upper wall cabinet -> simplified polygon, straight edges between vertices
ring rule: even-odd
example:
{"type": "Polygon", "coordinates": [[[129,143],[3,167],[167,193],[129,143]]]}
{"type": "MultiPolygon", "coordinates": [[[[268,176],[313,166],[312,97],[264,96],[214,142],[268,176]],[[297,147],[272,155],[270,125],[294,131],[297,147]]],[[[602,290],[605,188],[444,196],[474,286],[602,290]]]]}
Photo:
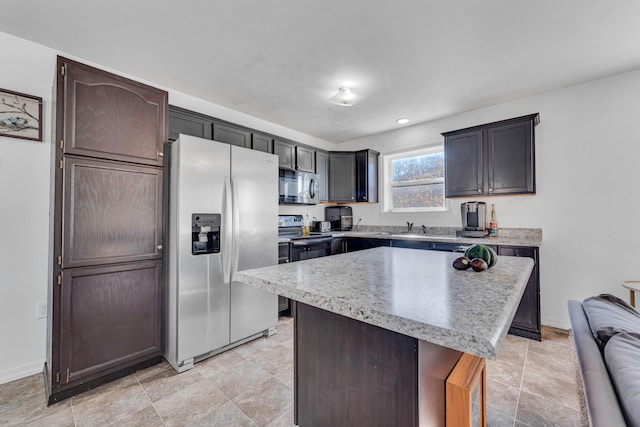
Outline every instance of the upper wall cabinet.
{"type": "Polygon", "coordinates": [[[378,166],[379,152],[368,149],[355,152],[329,152],[329,201],[334,202],[370,202],[374,203],[378,201],[378,166]]]}
{"type": "Polygon", "coordinates": [[[379,152],[369,149],[356,152],[356,202],[367,202],[374,203],[378,202],[378,164],[379,152]]]}
{"type": "Polygon", "coordinates": [[[316,158],[316,172],[319,176],[319,202],[325,202],[329,200],[329,194],[328,190],[329,186],[329,172],[328,168],[329,158],[327,152],[319,151],[317,150],[315,154],[316,158]]]}
{"type": "Polygon", "coordinates": [[[252,149],[268,153],[273,153],[273,139],[269,136],[256,133],[252,133],[252,149]]]}
{"type": "Polygon", "coordinates": [[[315,150],[305,147],[278,140],[274,140],[274,154],[279,155],[279,167],[282,168],[296,170],[313,173],[315,172],[315,150]]]}
{"type": "Polygon", "coordinates": [[[214,123],[213,126],[213,140],[233,145],[247,148],[251,148],[251,132],[240,128],[224,124],[214,123]]]}
{"type": "Polygon", "coordinates": [[[167,92],[151,89],[145,85],[116,75],[105,73],[95,73],[91,67],[67,59],[63,66],[65,82],[64,95],[64,134],[61,144],[65,154],[72,154],[158,166],[163,164],[163,147],[167,124],[167,92]]]}
{"type": "Polygon", "coordinates": [[[515,194],[535,194],[535,145],[534,128],[539,122],[539,113],[530,115],[460,130],[444,133],[445,141],[445,197],[470,197],[515,194]]]}
{"type": "Polygon", "coordinates": [[[169,141],[174,141],[178,138],[179,134],[183,134],[208,139],[212,139],[212,129],[213,123],[212,119],[207,116],[198,113],[172,106],[169,106],[169,141]]]}

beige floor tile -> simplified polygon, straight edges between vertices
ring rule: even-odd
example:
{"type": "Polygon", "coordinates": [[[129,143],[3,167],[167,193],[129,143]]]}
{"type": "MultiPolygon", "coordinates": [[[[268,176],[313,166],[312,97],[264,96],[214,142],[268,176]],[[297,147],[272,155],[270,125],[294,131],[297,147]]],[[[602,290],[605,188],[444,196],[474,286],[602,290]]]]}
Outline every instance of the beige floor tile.
{"type": "Polygon", "coordinates": [[[160,427],[164,426],[164,423],[152,405],[150,405],[142,409],[119,419],[108,425],[108,427],[160,427]]]}
{"type": "Polygon", "coordinates": [[[232,400],[243,412],[249,416],[258,427],[265,427],[283,414],[288,409],[293,406],[293,393],[291,389],[278,381],[274,378],[270,378],[232,400]]]}
{"type": "Polygon", "coordinates": [[[255,352],[255,354],[248,356],[249,360],[253,361],[272,375],[278,373],[288,366],[292,366],[293,360],[293,351],[279,344],[278,345],[261,349],[255,352]]]}
{"type": "Polygon", "coordinates": [[[191,384],[196,383],[204,378],[200,372],[194,369],[179,373],[172,369],[165,369],[157,371],[154,375],[147,375],[139,382],[147,394],[151,402],[155,402],[176,392],[186,387],[191,384]]]}
{"type": "Polygon", "coordinates": [[[290,427],[295,426],[294,421],[294,415],[293,406],[282,415],[268,425],[268,427],[290,427]]]}
{"type": "Polygon", "coordinates": [[[203,417],[188,424],[191,427],[231,427],[254,427],[256,426],[250,418],[245,414],[235,405],[229,401],[208,413],[203,417]]]}
{"type": "Polygon", "coordinates": [[[99,396],[102,396],[112,391],[120,389],[125,389],[129,387],[135,387],[139,385],[135,375],[129,375],[124,377],[79,394],[71,398],[73,405],[78,405],[84,402],[99,396]]]}
{"type": "Polygon", "coordinates": [[[528,353],[525,365],[525,376],[529,372],[542,372],[546,374],[561,378],[574,384],[577,384],[575,366],[572,359],[572,355],[570,349],[566,349],[568,350],[560,356],[548,353],[545,354],[533,351],[528,353]]]}
{"type": "Polygon", "coordinates": [[[567,407],[554,400],[550,400],[524,391],[521,391],[516,418],[516,420],[529,426],[542,427],[550,426],[569,427],[581,427],[580,422],[580,415],[579,411],[567,407]]]}
{"type": "Polygon", "coordinates": [[[543,371],[539,371],[525,370],[522,383],[522,392],[526,392],[534,395],[541,396],[572,409],[579,411],[580,407],[580,399],[575,381],[567,381],[552,374],[548,374],[543,371]]]}
{"type": "Polygon", "coordinates": [[[509,386],[498,382],[488,377],[487,382],[487,411],[493,413],[499,413],[511,418],[513,420],[516,414],[519,394],[519,388],[509,386]]]}
{"type": "Polygon", "coordinates": [[[154,376],[161,372],[165,370],[173,370],[170,364],[164,360],[162,362],[142,370],[136,371],[134,374],[136,378],[140,381],[150,376],[154,376]]]}
{"type": "Polygon", "coordinates": [[[234,349],[235,352],[246,358],[249,358],[255,356],[255,354],[265,349],[271,348],[280,344],[278,342],[270,337],[261,337],[234,349]]]}
{"type": "Polygon", "coordinates": [[[2,402],[0,405],[0,425],[24,425],[35,422],[37,420],[50,417],[55,415],[59,412],[68,412],[71,408],[71,402],[67,400],[47,407],[46,396],[45,396],[43,379],[41,373],[21,380],[11,382],[0,386],[2,397],[2,402]]]}
{"type": "Polygon", "coordinates": [[[499,361],[487,360],[487,373],[488,377],[503,384],[519,389],[521,385],[522,376],[524,369],[524,365],[512,364],[514,363],[499,361]]]}
{"type": "Polygon", "coordinates": [[[287,386],[293,390],[294,386],[293,363],[287,366],[282,370],[274,375],[274,377],[287,386]]]}
{"type": "Polygon", "coordinates": [[[154,403],[154,407],[167,426],[186,426],[206,416],[220,406],[228,401],[225,395],[213,384],[208,379],[204,378],[199,381],[188,386],[154,403]]]}
{"type": "Polygon", "coordinates": [[[89,399],[72,399],[75,420],[77,426],[88,426],[105,425],[124,418],[152,404],[143,389],[137,382],[134,375],[130,375],[136,383],[127,386],[114,388],[100,394],[96,395],[89,399]]]}
{"type": "Polygon", "coordinates": [[[487,427],[513,427],[514,423],[514,418],[502,414],[488,409],[487,412],[487,427]]]}
{"type": "Polygon", "coordinates": [[[212,382],[230,399],[232,399],[265,380],[271,377],[269,373],[252,361],[246,359],[236,365],[207,378],[212,382]]]}
{"type": "MultiPolygon", "coordinates": [[[[239,363],[245,360],[245,357],[239,354],[236,350],[241,349],[243,346],[227,351],[211,357],[195,364],[193,367],[205,376],[210,376],[234,366],[239,363]]],[[[250,345],[248,343],[244,345],[250,345]]]]}

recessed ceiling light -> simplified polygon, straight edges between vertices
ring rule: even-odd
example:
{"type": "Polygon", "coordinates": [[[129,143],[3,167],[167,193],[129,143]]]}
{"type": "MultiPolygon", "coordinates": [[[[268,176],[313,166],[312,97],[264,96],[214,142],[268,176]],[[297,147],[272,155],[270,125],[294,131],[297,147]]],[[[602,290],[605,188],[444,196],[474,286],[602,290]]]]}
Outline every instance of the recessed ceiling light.
{"type": "Polygon", "coordinates": [[[349,88],[345,87],[341,87],[337,93],[333,97],[329,99],[329,102],[334,104],[348,107],[353,105],[363,98],[363,96],[358,95],[352,92],[349,88]]]}
{"type": "Polygon", "coordinates": [[[409,122],[409,119],[405,118],[401,118],[396,120],[396,122],[399,124],[405,124],[409,122]]]}

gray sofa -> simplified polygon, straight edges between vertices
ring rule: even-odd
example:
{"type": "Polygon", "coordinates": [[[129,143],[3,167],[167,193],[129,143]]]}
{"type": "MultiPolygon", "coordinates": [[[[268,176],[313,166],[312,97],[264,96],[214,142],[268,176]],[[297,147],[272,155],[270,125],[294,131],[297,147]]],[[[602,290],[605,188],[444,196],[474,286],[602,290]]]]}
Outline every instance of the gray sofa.
{"type": "Polygon", "coordinates": [[[590,425],[595,427],[640,426],[640,314],[625,302],[612,295],[601,295],[587,299],[581,302],[573,300],[568,302],[568,307],[578,361],[584,389],[590,425]]]}

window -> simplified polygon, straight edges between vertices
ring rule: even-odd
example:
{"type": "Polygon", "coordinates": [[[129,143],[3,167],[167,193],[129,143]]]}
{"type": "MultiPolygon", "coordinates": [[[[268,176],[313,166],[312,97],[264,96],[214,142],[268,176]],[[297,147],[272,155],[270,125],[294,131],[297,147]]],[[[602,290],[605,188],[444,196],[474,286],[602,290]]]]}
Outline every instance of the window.
{"type": "Polygon", "coordinates": [[[385,181],[384,200],[386,211],[436,211],[445,210],[444,185],[444,153],[442,145],[441,146],[384,156],[384,177],[385,181]]]}

